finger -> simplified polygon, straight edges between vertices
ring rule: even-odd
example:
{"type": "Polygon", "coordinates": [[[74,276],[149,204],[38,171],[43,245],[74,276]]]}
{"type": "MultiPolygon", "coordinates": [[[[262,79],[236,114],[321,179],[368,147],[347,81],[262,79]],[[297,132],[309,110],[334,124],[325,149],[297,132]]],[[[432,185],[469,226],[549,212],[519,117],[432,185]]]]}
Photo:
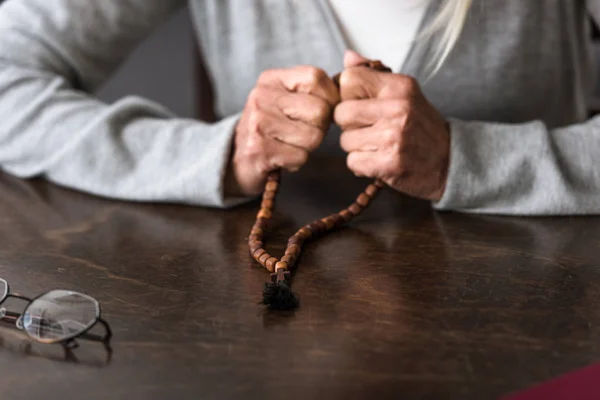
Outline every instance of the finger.
{"type": "Polygon", "coordinates": [[[321,69],[311,66],[298,66],[293,68],[269,70],[262,73],[258,83],[270,86],[278,86],[292,92],[297,92],[315,95],[323,99],[332,107],[339,103],[339,91],[331,78],[321,69]]]}
{"type": "Polygon", "coordinates": [[[379,71],[363,67],[354,67],[344,71],[339,78],[340,86],[341,101],[345,101],[354,99],[377,98],[416,98],[422,95],[418,82],[412,76],[379,71]]]}
{"type": "Polygon", "coordinates": [[[291,93],[285,92],[286,94],[278,98],[276,105],[284,115],[291,119],[306,123],[324,131],[328,128],[331,121],[331,107],[326,101],[313,95],[302,93],[291,93]]]}
{"type": "Polygon", "coordinates": [[[307,161],[309,153],[303,149],[273,140],[270,140],[266,143],[265,148],[266,161],[268,164],[268,169],[273,170],[281,168],[291,172],[294,172],[300,169],[307,161]]]}
{"type": "Polygon", "coordinates": [[[334,122],[344,130],[349,130],[362,128],[371,126],[382,119],[390,119],[401,118],[408,114],[410,107],[410,101],[403,99],[363,99],[359,100],[351,100],[345,101],[336,106],[334,113],[334,122]]]}
{"type": "Polygon", "coordinates": [[[361,55],[357,52],[352,50],[347,50],[345,51],[343,64],[344,62],[344,69],[355,67],[365,63],[369,61],[369,60],[361,55]]]}
{"type": "Polygon", "coordinates": [[[394,127],[388,126],[384,123],[380,123],[370,127],[347,131],[343,132],[340,138],[340,145],[344,151],[348,153],[357,152],[374,152],[388,149],[392,149],[399,140],[398,136],[399,134],[394,127]]]}
{"type": "Polygon", "coordinates": [[[357,152],[359,151],[350,153],[347,157],[347,166],[356,176],[361,177],[367,177],[374,178],[378,177],[377,171],[379,167],[378,152],[357,152]]]}
{"type": "Polygon", "coordinates": [[[260,117],[260,126],[256,129],[264,137],[310,152],[314,151],[322,142],[324,135],[323,130],[304,122],[290,119],[284,115],[271,112],[263,112],[260,117]]]}

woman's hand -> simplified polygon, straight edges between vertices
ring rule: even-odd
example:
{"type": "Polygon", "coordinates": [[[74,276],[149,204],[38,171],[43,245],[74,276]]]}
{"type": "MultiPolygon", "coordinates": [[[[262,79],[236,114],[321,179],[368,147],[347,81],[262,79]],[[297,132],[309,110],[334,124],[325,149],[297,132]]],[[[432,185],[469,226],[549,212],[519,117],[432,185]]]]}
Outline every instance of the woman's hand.
{"type": "Polygon", "coordinates": [[[352,52],[345,56],[345,69],[340,78],[341,103],[336,107],[334,117],[336,123],[342,128],[341,147],[348,153],[347,162],[349,168],[358,176],[378,178],[397,190],[413,196],[434,201],[440,200],[444,192],[449,161],[450,134],[448,124],[439,112],[430,104],[422,93],[417,82],[409,76],[375,71],[357,65],[367,60],[352,52]]]}
{"type": "Polygon", "coordinates": [[[339,102],[339,92],[332,80],[325,72],[315,67],[300,66],[295,68],[268,70],[263,73],[248,98],[246,105],[236,129],[233,155],[229,169],[228,186],[227,190],[230,194],[251,195],[259,194],[263,190],[266,177],[270,171],[280,168],[295,172],[307,161],[308,155],[320,145],[331,122],[333,109],[339,102]]]}

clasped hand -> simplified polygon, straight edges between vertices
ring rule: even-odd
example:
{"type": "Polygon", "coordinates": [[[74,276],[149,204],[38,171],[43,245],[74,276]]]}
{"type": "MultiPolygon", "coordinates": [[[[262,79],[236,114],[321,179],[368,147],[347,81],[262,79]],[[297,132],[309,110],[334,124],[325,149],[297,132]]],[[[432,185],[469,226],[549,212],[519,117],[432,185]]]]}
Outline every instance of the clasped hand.
{"type": "Polygon", "coordinates": [[[305,163],[309,154],[320,145],[332,119],[342,128],[341,146],[347,153],[347,167],[357,176],[381,179],[392,188],[415,197],[436,201],[442,197],[445,188],[449,159],[450,135],[447,122],[423,95],[417,82],[409,76],[375,71],[359,65],[367,61],[354,52],[348,52],[344,59],[345,71],[340,75],[340,91],[325,72],[313,67],[299,67],[288,69],[267,71],[262,75],[250,96],[236,130],[235,149],[230,170],[240,192],[246,196],[261,193],[267,173],[277,168],[295,171],[305,163]]]}

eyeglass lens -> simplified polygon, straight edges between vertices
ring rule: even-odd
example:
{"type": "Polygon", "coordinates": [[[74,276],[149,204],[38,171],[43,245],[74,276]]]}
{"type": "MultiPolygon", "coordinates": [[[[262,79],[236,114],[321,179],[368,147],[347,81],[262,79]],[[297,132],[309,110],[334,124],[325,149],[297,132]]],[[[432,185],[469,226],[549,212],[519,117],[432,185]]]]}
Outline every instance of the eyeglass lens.
{"type": "Polygon", "coordinates": [[[97,320],[99,313],[99,306],[96,300],[86,295],[76,292],[61,290],[53,290],[34,300],[27,308],[22,317],[22,327],[32,338],[50,342],[59,341],[79,335],[91,327],[97,320]]]}
{"type": "Polygon", "coordinates": [[[1,279],[0,280],[0,301],[3,301],[6,297],[8,293],[8,284],[5,280],[1,279]]]}

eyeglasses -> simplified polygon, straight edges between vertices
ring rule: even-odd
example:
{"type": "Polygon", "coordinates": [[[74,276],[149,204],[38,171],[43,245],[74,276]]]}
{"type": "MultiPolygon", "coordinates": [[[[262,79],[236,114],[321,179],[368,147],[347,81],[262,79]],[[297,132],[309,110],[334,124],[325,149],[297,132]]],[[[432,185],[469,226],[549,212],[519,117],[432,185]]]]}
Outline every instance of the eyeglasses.
{"type": "Polygon", "coordinates": [[[32,299],[18,294],[11,294],[9,284],[4,280],[0,278],[0,319],[7,322],[14,323],[18,329],[23,330],[32,339],[38,342],[48,344],[59,343],[70,349],[78,347],[76,339],[81,338],[102,342],[107,347],[112,336],[112,332],[107,322],[100,317],[100,306],[97,300],[85,294],[66,290],[53,290],[32,299]],[[28,302],[22,314],[15,312],[8,311],[1,305],[9,298],[21,299],[28,302]],[[88,332],[98,323],[102,325],[107,332],[103,335],[97,335],[88,332]]]}

